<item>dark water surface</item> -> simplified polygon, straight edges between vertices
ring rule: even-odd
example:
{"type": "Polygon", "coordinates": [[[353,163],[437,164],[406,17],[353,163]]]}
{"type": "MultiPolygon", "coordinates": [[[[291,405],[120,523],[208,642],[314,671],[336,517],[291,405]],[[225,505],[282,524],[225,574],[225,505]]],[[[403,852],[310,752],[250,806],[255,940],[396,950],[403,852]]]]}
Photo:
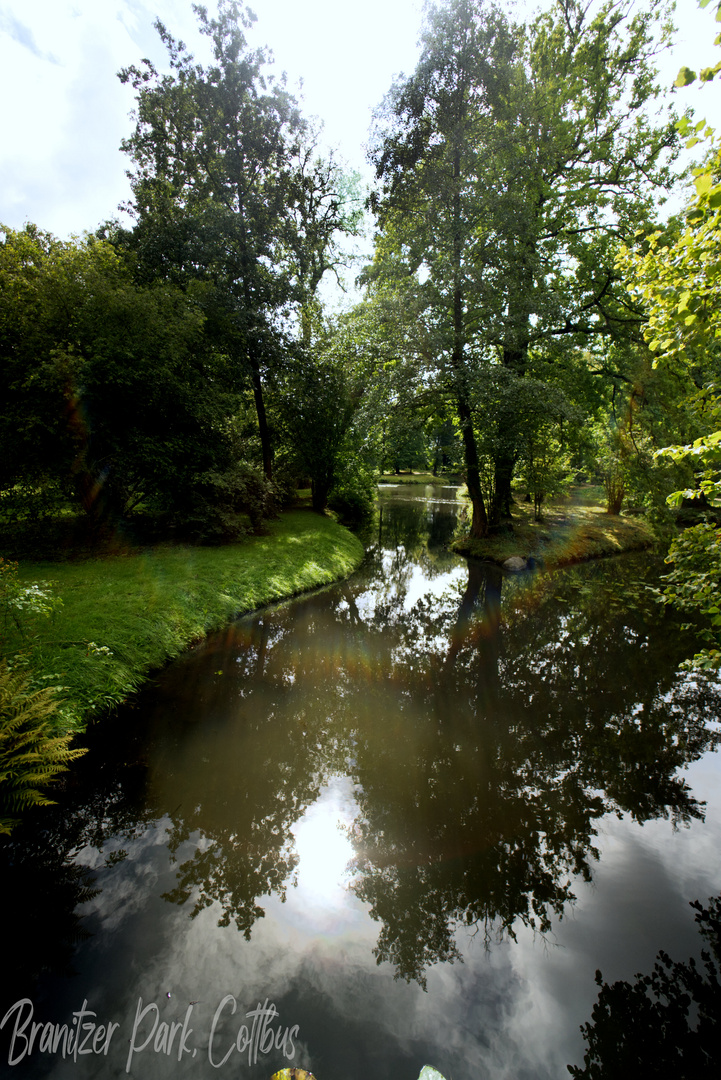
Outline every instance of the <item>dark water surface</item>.
{"type": "Polygon", "coordinates": [[[579,1025],[591,1018],[597,967],[609,981],[649,971],[659,948],[682,960],[700,951],[689,901],[717,894],[721,885],[721,790],[715,742],[721,703],[718,684],[677,671],[694,644],[648,597],[660,569],[648,556],[629,556],[550,574],[517,577],[451,556],[443,546],[454,530],[454,490],[384,490],[365,567],[340,585],[239,621],[164,671],[135,706],[99,727],[57,810],[47,811],[0,850],[5,934],[0,1073],[14,1077],[265,1078],[289,1064],[310,1069],[319,1080],[415,1080],[426,1063],[450,1080],[559,1078],[584,1055],[579,1025]],[[74,1055],[62,1030],[76,1018],[88,1039],[74,1055]]]}

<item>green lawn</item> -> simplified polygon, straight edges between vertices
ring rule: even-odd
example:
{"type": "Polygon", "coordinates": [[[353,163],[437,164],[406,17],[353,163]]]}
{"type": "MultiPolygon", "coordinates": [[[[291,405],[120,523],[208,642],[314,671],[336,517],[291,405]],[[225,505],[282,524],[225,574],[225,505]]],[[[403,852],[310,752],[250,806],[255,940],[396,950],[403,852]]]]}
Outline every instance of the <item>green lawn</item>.
{"type": "Polygon", "coordinates": [[[363,559],[363,547],[359,540],[332,520],[305,510],[294,510],[269,523],[266,535],[219,547],[157,546],[144,552],[64,562],[26,562],[19,567],[23,584],[48,580],[63,603],[50,619],[37,619],[22,638],[9,623],[4,629],[3,654],[14,658],[13,665],[27,663],[37,685],[61,686],[62,713],[71,726],[81,726],[93,715],[117,705],[143,681],[149,671],[158,668],[207,633],[226,624],[234,616],[347,576],[363,559]]]}

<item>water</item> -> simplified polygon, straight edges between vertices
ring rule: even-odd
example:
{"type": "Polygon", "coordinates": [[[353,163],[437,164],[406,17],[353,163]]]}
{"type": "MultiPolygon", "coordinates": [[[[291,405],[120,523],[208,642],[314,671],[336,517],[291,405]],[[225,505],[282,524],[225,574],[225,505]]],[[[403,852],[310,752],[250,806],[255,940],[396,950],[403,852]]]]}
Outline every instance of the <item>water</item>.
{"type": "Polygon", "coordinates": [[[352,580],[238,622],[165,670],[133,706],[99,727],[58,808],[41,815],[1,851],[6,934],[20,959],[5,970],[0,1038],[0,1071],[12,1077],[263,1077],[292,1064],[312,1071],[318,1080],[415,1080],[426,1063],[449,1079],[559,1078],[584,1055],[579,1025],[591,1019],[597,967],[609,981],[649,971],[659,948],[684,961],[701,947],[688,902],[720,892],[721,804],[717,739],[720,698],[718,684],[677,671],[694,644],[651,600],[646,586],[657,582],[658,566],[645,555],[598,562],[551,575],[514,576],[454,557],[444,547],[454,528],[454,490],[384,490],[365,565],[352,580]],[[74,1056],[66,1040],[75,1014],[87,1040],[74,1056]]]}

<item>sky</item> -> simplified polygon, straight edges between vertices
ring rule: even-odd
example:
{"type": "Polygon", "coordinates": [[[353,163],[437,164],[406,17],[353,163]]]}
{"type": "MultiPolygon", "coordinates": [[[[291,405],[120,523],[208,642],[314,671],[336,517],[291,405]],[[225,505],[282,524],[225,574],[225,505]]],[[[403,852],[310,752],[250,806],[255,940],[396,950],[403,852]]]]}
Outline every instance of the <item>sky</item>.
{"type": "MultiPolygon", "coordinates": [[[[121,139],[132,131],[133,88],[120,85],[116,71],[147,56],[161,69],[166,55],[153,25],[157,15],[175,37],[182,38],[201,61],[208,43],[200,37],[189,0],[0,0],[0,223],[19,229],[28,220],[66,240],[117,215],[118,205],[129,196],[126,156],[119,149],[121,139]]],[[[271,46],[278,70],[286,70],[291,88],[303,80],[302,98],[305,113],[323,119],[326,144],[337,149],[348,166],[371,178],[364,149],[372,113],[399,72],[411,73],[418,57],[417,43],[423,0],[263,0],[250,2],[258,18],[250,37],[250,44],[271,46]]],[[[716,29],[710,8],[700,12],[695,0],[677,0],[678,45],[664,63],[663,78],[670,84],[682,63],[694,68],[715,62],[721,55],[711,44],[716,29]]],[[[714,84],[680,91],[681,104],[690,104],[711,123],[721,127],[721,87],[714,84]]]]}

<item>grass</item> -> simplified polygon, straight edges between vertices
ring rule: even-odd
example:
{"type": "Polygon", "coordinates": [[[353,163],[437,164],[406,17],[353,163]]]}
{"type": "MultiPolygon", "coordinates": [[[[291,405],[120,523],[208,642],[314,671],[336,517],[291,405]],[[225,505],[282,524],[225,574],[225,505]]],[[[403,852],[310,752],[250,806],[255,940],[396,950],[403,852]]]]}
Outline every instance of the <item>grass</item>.
{"type": "Polygon", "coordinates": [[[532,557],[550,568],[651,547],[655,541],[653,530],[643,518],[613,516],[606,513],[603,507],[589,504],[585,496],[582,500],[567,501],[549,506],[544,513],[544,521],[534,521],[532,507],[525,503],[514,507],[513,528],[481,540],[459,537],[450,545],[458,553],[500,563],[513,556],[532,557]]]}
{"type": "Polygon", "coordinates": [[[82,727],[91,717],[118,705],[144,681],[148,674],[185,650],[194,641],[226,624],[235,616],[349,575],[361,562],[364,550],[360,541],[330,518],[296,509],[269,523],[266,535],[219,547],[157,546],[142,552],[76,561],[21,564],[20,575],[25,584],[48,580],[63,603],[50,619],[37,620],[23,638],[8,624],[4,629],[3,650],[16,666],[28,665],[35,685],[60,687],[62,715],[69,726],[82,727]]]}
{"type": "Polygon", "coordinates": [[[446,476],[436,476],[427,472],[417,472],[409,471],[398,474],[392,473],[381,474],[378,479],[378,484],[382,485],[391,484],[418,485],[426,485],[430,484],[443,486],[460,481],[458,475],[446,476]]]}

